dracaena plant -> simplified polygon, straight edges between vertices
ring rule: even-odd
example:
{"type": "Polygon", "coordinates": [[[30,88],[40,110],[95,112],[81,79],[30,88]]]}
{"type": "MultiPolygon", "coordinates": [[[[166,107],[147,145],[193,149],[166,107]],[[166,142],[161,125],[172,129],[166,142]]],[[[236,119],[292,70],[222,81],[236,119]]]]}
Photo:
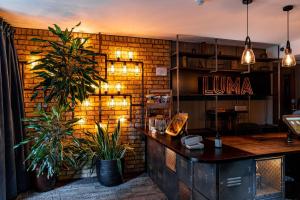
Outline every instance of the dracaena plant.
{"type": "Polygon", "coordinates": [[[74,126],[79,119],[65,120],[64,118],[64,114],[68,108],[66,106],[62,107],[57,106],[53,106],[49,112],[46,111],[39,105],[35,113],[36,117],[26,118],[22,120],[25,122],[26,134],[26,138],[20,143],[13,148],[18,148],[18,147],[29,143],[29,151],[25,161],[28,165],[27,166],[28,171],[35,171],[37,175],[46,174],[48,178],[58,175],[62,168],[69,169],[75,169],[79,168],[76,155],[74,149],[79,148],[79,142],[73,134],[74,132],[74,126]]]}
{"type": "Polygon", "coordinates": [[[119,169],[121,166],[120,161],[128,150],[132,151],[132,148],[127,144],[121,144],[120,138],[121,132],[120,120],[119,119],[117,125],[112,133],[109,133],[109,125],[108,123],[105,129],[100,123],[96,123],[97,129],[97,133],[85,132],[85,137],[77,139],[80,141],[81,147],[80,151],[82,154],[83,161],[87,162],[91,162],[93,168],[97,160],[118,160],[119,169]]]}
{"type": "Polygon", "coordinates": [[[47,103],[53,100],[60,105],[72,104],[74,106],[79,101],[81,102],[88,97],[88,95],[95,92],[95,86],[99,86],[99,81],[107,81],[100,77],[96,67],[99,64],[94,59],[98,54],[86,47],[86,44],[89,38],[85,38],[75,37],[73,33],[74,29],[80,25],[80,23],[69,30],[67,27],[63,32],[58,25],[54,24],[54,27],[48,27],[48,30],[56,36],[59,40],[55,41],[46,39],[34,38],[32,40],[43,44],[41,50],[31,52],[32,55],[38,55],[42,58],[32,61],[35,65],[32,70],[41,81],[34,87],[34,92],[31,99],[35,99],[39,93],[44,93],[44,102],[47,103]]]}

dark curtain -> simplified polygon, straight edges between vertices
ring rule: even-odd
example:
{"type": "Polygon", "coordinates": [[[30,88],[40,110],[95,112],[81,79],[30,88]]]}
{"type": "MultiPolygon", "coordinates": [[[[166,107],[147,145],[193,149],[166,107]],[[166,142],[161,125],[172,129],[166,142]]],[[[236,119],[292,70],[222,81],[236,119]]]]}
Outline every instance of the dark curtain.
{"type": "Polygon", "coordinates": [[[3,200],[15,198],[19,192],[25,191],[27,188],[27,180],[26,169],[24,163],[24,150],[20,148],[16,150],[13,149],[14,144],[18,143],[24,138],[24,130],[21,121],[24,115],[23,98],[23,91],[21,82],[17,56],[15,47],[14,46],[14,29],[0,17],[0,199],[3,200]]]}

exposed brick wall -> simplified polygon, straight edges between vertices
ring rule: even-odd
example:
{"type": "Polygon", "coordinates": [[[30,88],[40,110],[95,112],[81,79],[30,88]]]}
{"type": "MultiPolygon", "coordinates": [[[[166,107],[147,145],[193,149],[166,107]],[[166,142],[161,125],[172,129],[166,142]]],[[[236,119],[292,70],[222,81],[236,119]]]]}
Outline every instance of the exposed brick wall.
{"type": "MultiPolygon", "coordinates": [[[[124,59],[128,59],[126,52],[130,51],[134,52],[134,60],[141,61],[144,63],[145,87],[145,94],[148,89],[164,89],[169,88],[169,77],[159,77],[155,76],[155,68],[158,66],[170,67],[170,50],[171,46],[170,41],[165,40],[142,38],[121,36],[78,33],[78,37],[90,37],[90,42],[86,45],[96,52],[101,52],[107,54],[109,59],[115,59],[115,50],[122,50],[124,59]]],[[[129,153],[126,157],[126,172],[131,173],[140,172],[144,170],[145,155],[144,152],[145,144],[142,139],[142,135],[133,128],[133,124],[137,127],[141,125],[141,107],[136,106],[132,110],[133,122],[125,121],[122,125],[122,134],[121,138],[123,143],[129,143],[134,149],[134,153],[129,153]]],[[[108,69],[108,79],[110,88],[108,93],[117,93],[113,87],[120,82],[122,86],[121,93],[132,94],[133,105],[141,103],[141,74],[137,75],[131,71],[135,68],[135,65],[127,63],[128,74],[122,74],[122,65],[115,63],[115,73],[111,74],[108,69]]],[[[30,56],[30,51],[40,49],[41,43],[30,41],[31,38],[36,37],[46,39],[56,40],[57,38],[47,30],[30,29],[22,28],[16,28],[15,39],[15,44],[20,61],[31,61],[37,58],[30,56]]],[[[75,116],[84,118],[83,124],[77,126],[77,134],[82,135],[82,131],[95,131],[95,121],[99,121],[99,97],[95,95],[89,98],[90,106],[78,105],[75,112],[75,116]]],[[[107,124],[108,118],[112,128],[120,116],[129,119],[129,98],[127,98],[128,106],[116,106],[112,108],[108,106],[109,97],[102,97],[101,100],[102,115],[101,116],[103,124],[107,124]]],[[[30,91],[39,81],[30,70],[31,66],[26,64],[24,72],[24,77],[25,89],[24,96],[26,117],[31,116],[34,109],[35,102],[30,101],[32,91],[30,91]]],[[[97,57],[96,59],[99,63],[99,69],[100,73],[104,78],[104,57],[97,57]]],[[[123,97],[114,97],[115,103],[123,101],[123,97]]],[[[43,97],[40,97],[36,102],[41,102],[43,97]]],[[[107,67],[110,68],[110,62],[107,67]]]]}

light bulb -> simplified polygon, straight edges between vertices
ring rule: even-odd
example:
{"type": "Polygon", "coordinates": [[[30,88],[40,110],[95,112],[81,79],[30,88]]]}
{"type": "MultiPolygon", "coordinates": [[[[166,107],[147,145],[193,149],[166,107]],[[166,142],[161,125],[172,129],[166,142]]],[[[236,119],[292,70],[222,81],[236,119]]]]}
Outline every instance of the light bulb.
{"type": "Polygon", "coordinates": [[[128,58],[131,60],[133,60],[133,53],[134,52],[130,51],[128,53],[128,58]]]}
{"type": "Polygon", "coordinates": [[[282,67],[292,67],[296,65],[296,60],[294,55],[290,53],[286,53],[283,58],[282,61],[282,67]]]}
{"type": "Polygon", "coordinates": [[[125,96],[122,102],[122,106],[126,107],[128,104],[125,96]]]}
{"type": "Polygon", "coordinates": [[[117,83],[115,87],[118,93],[122,92],[121,91],[121,84],[119,83],[117,83]]]}
{"type": "Polygon", "coordinates": [[[115,71],[114,63],[112,63],[111,66],[110,70],[113,75],[115,71]]]}
{"type": "Polygon", "coordinates": [[[139,67],[140,66],[136,65],[134,70],[135,74],[135,75],[139,75],[140,71],[139,67]]]}
{"type": "Polygon", "coordinates": [[[91,105],[91,102],[87,99],[85,99],[82,103],[83,106],[87,107],[91,105]]]}
{"type": "Polygon", "coordinates": [[[124,63],[123,68],[123,73],[126,74],[127,72],[127,68],[126,63],[124,63]]]}
{"type": "Polygon", "coordinates": [[[91,87],[96,90],[95,91],[96,93],[98,91],[98,87],[96,85],[92,84],[91,87]]]}
{"type": "Polygon", "coordinates": [[[108,83],[105,83],[103,86],[105,94],[106,93],[108,93],[109,86],[108,83]]]}
{"type": "Polygon", "coordinates": [[[117,50],[116,53],[115,51],[116,57],[118,60],[121,59],[121,50],[117,50]]]}
{"type": "Polygon", "coordinates": [[[111,97],[111,99],[109,103],[110,108],[111,107],[114,107],[115,106],[115,102],[113,97],[111,97]]]}
{"type": "Polygon", "coordinates": [[[246,47],[244,51],[243,52],[241,60],[241,64],[245,65],[254,64],[255,62],[255,56],[253,50],[250,48],[246,47]]]}
{"type": "Polygon", "coordinates": [[[119,119],[121,123],[124,123],[126,120],[127,119],[123,116],[122,115],[119,119]]]}
{"type": "Polygon", "coordinates": [[[85,118],[80,118],[82,119],[78,120],[78,123],[81,125],[85,124],[86,120],[85,118]]]}

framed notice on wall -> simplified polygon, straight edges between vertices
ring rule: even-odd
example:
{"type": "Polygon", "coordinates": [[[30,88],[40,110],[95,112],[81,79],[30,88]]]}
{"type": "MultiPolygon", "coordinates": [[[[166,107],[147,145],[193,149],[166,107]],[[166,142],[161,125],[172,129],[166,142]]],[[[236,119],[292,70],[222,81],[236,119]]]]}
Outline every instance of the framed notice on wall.
{"type": "Polygon", "coordinates": [[[167,76],[167,67],[156,67],[156,76],[167,76]]]}

